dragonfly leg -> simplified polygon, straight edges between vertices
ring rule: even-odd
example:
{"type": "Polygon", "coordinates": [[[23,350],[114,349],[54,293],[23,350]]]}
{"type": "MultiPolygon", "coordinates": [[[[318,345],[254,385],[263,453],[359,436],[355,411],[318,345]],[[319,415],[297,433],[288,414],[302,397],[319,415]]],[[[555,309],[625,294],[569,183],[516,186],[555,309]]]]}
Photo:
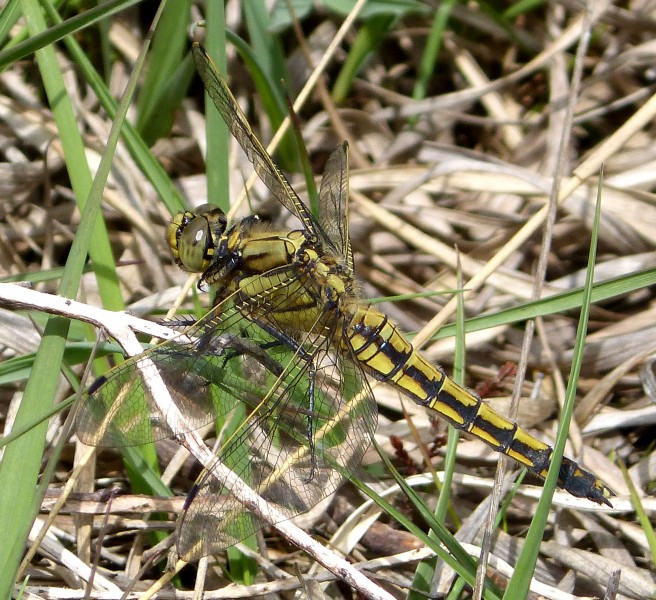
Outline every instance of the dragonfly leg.
{"type": "Polygon", "coordinates": [[[171,328],[178,329],[186,329],[194,325],[198,322],[198,320],[190,316],[188,317],[183,317],[179,319],[172,319],[170,320],[164,319],[157,321],[164,326],[171,328]]]}
{"type": "Polygon", "coordinates": [[[276,376],[280,376],[283,371],[282,365],[271,357],[265,350],[272,346],[278,345],[277,341],[271,343],[259,344],[251,340],[246,337],[230,333],[226,333],[219,335],[205,335],[200,341],[198,345],[198,350],[204,354],[210,354],[219,357],[223,357],[223,368],[225,368],[228,362],[233,359],[242,356],[248,356],[259,362],[267,368],[270,372],[276,376]]]}

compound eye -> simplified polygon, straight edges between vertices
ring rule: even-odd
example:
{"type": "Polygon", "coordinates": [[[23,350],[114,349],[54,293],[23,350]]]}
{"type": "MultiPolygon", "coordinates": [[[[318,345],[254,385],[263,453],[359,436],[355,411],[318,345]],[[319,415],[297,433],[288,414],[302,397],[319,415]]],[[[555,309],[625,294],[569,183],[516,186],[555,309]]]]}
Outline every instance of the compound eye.
{"type": "Polygon", "coordinates": [[[209,267],[214,250],[214,245],[208,221],[204,216],[196,216],[189,221],[180,234],[177,248],[180,262],[182,267],[189,272],[203,272],[209,267]]]}

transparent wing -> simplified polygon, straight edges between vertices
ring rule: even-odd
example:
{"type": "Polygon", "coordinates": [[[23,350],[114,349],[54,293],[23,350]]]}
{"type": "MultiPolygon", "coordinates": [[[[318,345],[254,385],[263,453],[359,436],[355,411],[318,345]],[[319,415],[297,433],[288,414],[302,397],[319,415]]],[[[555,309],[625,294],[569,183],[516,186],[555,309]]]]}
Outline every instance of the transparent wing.
{"type": "Polygon", "coordinates": [[[271,361],[253,336],[248,340],[238,334],[243,328],[244,317],[235,307],[226,302],[211,311],[201,320],[179,337],[186,342],[172,340],[153,347],[119,365],[93,383],[87,391],[77,417],[77,436],[87,445],[116,447],[139,445],[178,435],[201,427],[224,415],[245,399],[261,398],[263,391],[250,371],[255,365],[275,371],[280,367],[271,361]],[[171,403],[159,393],[153,383],[158,378],[166,386],[171,403]]]}
{"type": "Polygon", "coordinates": [[[318,226],[307,208],[298,196],[284,175],[276,165],[254,134],[244,114],[209,56],[201,45],[194,43],[192,47],[192,53],[200,76],[208,93],[232,134],[239,143],[261,179],[281,204],[298,217],[306,230],[316,235],[321,236],[318,226]]]}
{"type": "Polygon", "coordinates": [[[346,258],[348,267],[353,271],[353,260],[349,234],[348,195],[349,186],[348,163],[348,145],[345,141],[332,152],[326,165],[321,183],[319,196],[320,200],[319,215],[319,222],[335,255],[346,258]]]}
{"type": "MultiPolygon", "coordinates": [[[[358,466],[376,428],[376,404],[359,365],[334,350],[340,347],[334,336],[343,326],[338,314],[307,307],[307,298],[315,292],[309,282],[301,283],[296,269],[291,267],[261,276],[261,292],[255,295],[234,294],[186,332],[189,342],[168,341],[126,361],[90,387],[78,418],[78,435],[83,442],[92,445],[124,446],[150,442],[197,428],[233,410],[241,409],[242,426],[221,450],[217,457],[288,518],[306,511],[323,498],[335,491],[342,481],[342,472],[358,466]],[[156,402],[149,385],[153,376],[161,377],[174,404],[168,410],[156,402]],[[308,324],[306,329],[323,333],[306,335],[299,342],[288,333],[292,322],[308,324]],[[183,421],[170,418],[173,412],[182,413],[183,421]]],[[[202,476],[189,497],[189,506],[179,522],[178,552],[188,560],[225,548],[250,535],[266,524],[244,509],[224,481],[209,472],[202,476]]]]}
{"type": "MultiPolygon", "coordinates": [[[[218,455],[219,461],[230,468],[240,478],[236,486],[249,486],[280,512],[286,519],[307,511],[341,485],[344,471],[353,471],[359,466],[364,453],[370,444],[376,422],[376,404],[360,367],[350,359],[331,351],[332,339],[321,336],[310,336],[296,348],[281,344],[269,350],[275,361],[284,366],[283,375],[252,412],[245,426],[225,444],[218,455]]],[[[188,498],[188,507],[178,523],[178,552],[183,559],[189,561],[228,547],[245,538],[268,524],[243,507],[234,495],[235,489],[214,469],[202,474],[188,498]]]]}

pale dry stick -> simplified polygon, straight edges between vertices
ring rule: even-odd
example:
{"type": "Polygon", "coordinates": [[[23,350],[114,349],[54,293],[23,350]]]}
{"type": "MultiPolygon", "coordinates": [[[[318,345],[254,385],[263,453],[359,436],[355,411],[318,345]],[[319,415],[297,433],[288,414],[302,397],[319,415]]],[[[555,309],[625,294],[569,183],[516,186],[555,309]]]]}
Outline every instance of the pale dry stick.
{"type": "MultiPolygon", "coordinates": [[[[562,148],[566,148],[566,157],[570,155],[569,151],[575,108],[572,104],[573,94],[573,87],[571,82],[575,81],[577,89],[575,98],[578,98],[581,82],[569,76],[569,61],[568,56],[564,52],[555,54],[549,64],[547,73],[549,96],[549,102],[552,109],[546,111],[543,141],[543,154],[539,161],[539,174],[551,174],[555,172],[559,162],[562,162],[561,156],[562,148]],[[559,106],[564,98],[568,99],[567,105],[562,110],[559,106]],[[565,136],[567,143],[562,143],[565,136]]],[[[551,9],[548,13],[547,28],[549,39],[558,39],[562,34],[562,29],[556,15],[559,9],[556,5],[551,5],[551,9]]],[[[585,25],[582,30],[582,34],[588,35],[585,25]]],[[[555,187],[551,186],[551,195],[555,187]]],[[[577,46],[580,50],[581,43],[577,46]]]]}
{"type": "MultiPolygon", "coordinates": [[[[323,79],[319,76],[316,81],[317,89],[320,99],[328,116],[330,122],[338,138],[349,142],[349,161],[357,166],[363,168],[369,166],[370,162],[359,149],[352,136],[336,108],[331,96],[323,79]]],[[[311,51],[306,38],[298,20],[295,14],[292,20],[295,33],[299,45],[309,69],[315,69],[311,51]]],[[[289,9],[293,11],[293,6],[288,1],[289,9]]]]}
{"type": "MultiPolygon", "coordinates": [[[[609,431],[614,432],[621,428],[638,427],[647,428],[656,424],[656,407],[651,404],[644,407],[627,410],[615,411],[609,414],[603,413],[596,416],[589,426],[585,427],[585,432],[590,434],[609,431]]],[[[621,485],[626,489],[626,484],[624,481],[621,485]]]]}
{"type": "MultiPolygon", "coordinates": [[[[560,589],[543,583],[533,577],[532,576],[529,590],[538,597],[553,600],[595,600],[596,597],[585,597],[564,592],[560,589]]],[[[514,565],[509,564],[507,561],[490,553],[488,565],[496,572],[510,579],[514,573],[515,569],[514,565]]],[[[470,555],[475,558],[479,557],[481,551],[480,547],[472,544],[461,542],[462,548],[470,555]]]]}
{"type": "MultiPolygon", "coordinates": [[[[656,95],[653,95],[646,104],[639,109],[611,136],[574,170],[573,177],[565,181],[558,198],[558,205],[577,190],[593,174],[637,132],[656,116],[656,95]]],[[[523,246],[542,226],[550,208],[546,205],[529,219],[526,223],[481,269],[478,273],[466,283],[463,294],[470,295],[479,289],[493,272],[497,270],[515,251],[523,246]]],[[[428,341],[451,316],[455,311],[457,300],[454,296],[441,311],[422,328],[413,339],[413,345],[418,348],[428,341]]]]}
{"type": "MultiPolygon", "coordinates": [[[[300,590],[304,582],[297,577],[289,577],[284,579],[268,581],[264,583],[248,585],[238,585],[234,584],[221,589],[206,592],[204,597],[216,600],[250,599],[273,594],[300,590]]],[[[358,570],[365,572],[371,572],[403,566],[425,559],[429,559],[435,556],[434,552],[428,548],[424,548],[362,562],[357,565],[358,570]]],[[[313,583],[328,583],[336,581],[335,575],[327,571],[316,574],[313,578],[313,583]]],[[[144,600],[144,596],[139,595],[139,600],[144,600]]]]}
{"type": "MultiPolygon", "coordinates": [[[[424,192],[438,194],[444,191],[445,185],[455,192],[468,192],[477,193],[484,192],[523,195],[547,195],[550,188],[548,181],[525,168],[506,163],[500,163],[462,155],[457,148],[430,147],[432,148],[420,151],[417,158],[423,164],[417,165],[400,164],[374,167],[352,171],[350,179],[351,191],[355,190],[360,192],[387,188],[393,190],[388,194],[395,194],[397,189],[404,187],[409,188],[406,193],[419,189],[424,192]],[[410,188],[412,181],[418,182],[410,188]]],[[[399,192],[397,196],[403,199],[403,195],[399,192]]],[[[304,189],[299,184],[298,189],[304,189]]]]}
{"type": "Polygon", "coordinates": [[[621,149],[626,142],[656,117],[656,95],[652,95],[647,102],[630,117],[616,132],[601,143],[573,172],[573,176],[563,194],[569,195],[592,175],[599,171],[600,166],[621,149]],[[579,179],[577,183],[574,178],[579,179]]]}
{"type": "MultiPolygon", "coordinates": [[[[240,503],[259,517],[273,526],[294,545],[304,550],[334,574],[370,598],[392,600],[392,596],[374,584],[346,561],[322,546],[301,529],[289,522],[287,517],[264,501],[231,471],[217,461],[216,457],[205,444],[195,430],[178,437],[178,441],[186,447],[203,466],[210,469],[236,496],[240,503]]],[[[105,328],[121,345],[129,355],[142,354],[143,348],[126,323],[136,326],[140,319],[124,314],[94,308],[78,302],[37,292],[12,284],[0,284],[0,299],[11,305],[39,309],[51,313],[87,321],[105,328]]],[[[185,425],[186,420],[172,400],[155,364],[147,357],[143,357],[138,364],[145,385],[158,410],[166,419],[170,429],[175,432],[190,428],[185,425]]],[[[184,340],[185,336],[178,333],[172,336],[167,328],[145,321],[136,329],[154,336],[154,331],[168,332],[165,337],[184,340]]]]}
{"type": "MultiPolygon", "coordinates": [[[[102,596],[102,592],[108,592],[114,597],[122,592],[118,586],[107,577],[97,572],[94,573],[92,568],[87,565],[72,552],[68,550],[57,540],[47,533],[41,542],[41,547],[45,554],[51,556],[59,564],[68,569],[69,573],[78,577],[83,581],[87,582],[93,574],[95,590],[98,590],[98,596],[102,596]]],[[[35,539],[39,536],[44,525],[42,519],[36,519],[33,524],[29,535],[30,539],[35,539]]]]}
{"type": "Polygon", "coordinates": [[[143,351],[141,344],[137,341],[136,345],[132,344],[129,338],[134,338],[133,331],[137,331],[161,339],[168,339],[180,338],[181,334],[157,323],[144,320],[126,313],[110,311],[58,296],[35,291],[26,287],[11,283],[1,283],[0,288],[0,303],[14,307],[36,309],[47,313],[59,315],[87,322],[104,329],[125,349],[128,354],[137,354],[143,351]]]}
{"type": "MultiPolygon", "coordinates": [[[[520,120],[519,113],[509,114],[509,100],[503,98],[499,91],[493,91],[481,96],[479,101],[483,104],[487,114],[497,121],[505,124],[499,127],[504,144],[511,150],[515,150],[524,138],[524,134],[518,124],[520,120]]],[[[451,42],[446,38],[445,43],[449,44],[449,49],[454,55],[454,63],[469,84],[468,88],[485,88],[490,82],[483,71],[475,60],[471,53],[451,42]]]]}
{"type": "MultiPolygon", "coordinates": [[[[615,514],[623,512],[633,512],[633,508],[628,498],[613,499],[614,504],[613,508],[592,503],[587,499],[573,496],[568,492],[560,489],[555,491],[554,500],[554,505],[572,510],[587,512],[610,514],[615,514]]],[[[494,482],[487,477],[481,477],[465,474],[455,473],[452,478],[455,483],[464,487],[485,490],[491,490],[494,486],[494,482]]],[[[411,487],[434,485],[436,479],[432,473],[409,476],[406,481],[411,487]]],[[[535,500],[541,498],[543,487],[534,485],[522,485],[516,494],[535,500]]],[[[656,510],[656,498],[645,498],[645,510],[656,510]]],[[[388,490],[380,494],[384,497],[391,493],[401,493],[394,483],[388,490]]],[[[444,482],[444,472],[437,472],[436,475],[440,482],[444,482]]],[[[371,500],[365,500],[364,507],[371,500]]]]}
{"type": "MultiPolygon", "coordinates": [[[[488,93],[504,89],[511,85],[516,83],[538,71],[547,67],[549,62],[554,55],[564,51],[572,45],[578,42],[584,27],[583,15],[579,15],[557,40],[524,66],[516,71],[481,88],[469,89],[419,101],[413,101],[409,98],[403,106],[383,108],[372,115],[375,121],[388,121],[395,118],[409,118],[419,116],[426,113],[453,107],[461,107],[463,103],[478,101],[480,97],[488,93]]],[[[605,11],[610,2],[606,0],[593,3],[594,13],[592,19],[594,23],[605,11]]]]}
{"type": "Polygon", "coordinates": [[[619,380],[650,356],[656,352],[656,345],[652,345],[642,352],[631,357],[616,367],[595,383],[595,384],[578,403],[574,414],[577,421],[585,423],[584,434],[593,434],[594,428],[589,427],[595,408],[602,404],[604,398],[610,393],[619,380]]]}
{"type": "MultiPolygon", "coordinates": [[[[358,0],[351,11],[338,30],[333,40],[329,45],[320,61],[310,75],[305,85],[298,95],[292,107],[294,112],[298,113],[306,101],[313,89],[317,80],[321,75],[348,31],[365,5],[366,0],[358,0]]],[[[287,131],[292,121],[288,114],[281,124],[273,138],[266,148],[267,152],[273,153],[287,131]]],[[[257,173],[254,172],[248,180],[243,191],[239,195],[237,200],[233,205],[227,215],[230,220],[247,196],[248,192],[258,178],[257,173]]]]}
{"type": "MultiPolygon", "coordinates": [[[[437,258],[443,263],[455,268],[456,258],[455,250],[451,247],[395,215],[386,208],[370,200],[366,196],[352,189],[349,196],[357,200],[359,210],[372,217],[390,231],[413,246],[437,258]]],[[[528,300],[532,290],[528,283],[503,272],[490,273],[490,284],[501,290],[512,290],[515,295],[528,300]]],[[[481,262],[462,253],[461,257],[462,271],[470,277],[480,272],[485,265],[481,262]]]]}
{"type": "Polygon", "coordinates": [[[87,450],[73,470],[59,496],[51,508],[48,515],[36,537],[32,541],[32,545],[27,551],[17,572],[16,579],[18,582],[22,577],[24,572],[29,566],[41,543],[69,496],[74,490],[76,484],[80,473],[87,465],[96,452],[96,448],[87,448],[87,450]]]}
{"type": "MultiPolygon", "coordinates": [[[[136,330],[161,339],[176,339],[182,342],[186,339],[185,335],[157,324],[134,317],[125,313],[108,311],[64,298],[38,292],[13,284],[0,284],[0,300],[12,306],[24,308],[35,308],[45,312],[88,322],[104,329],[117,341],[129,356],[137,355],[143,352],[143,347],[132,331],[136,330]]],[[[177,430],[184,421],[184,417],[180,415],[172,401],[155,365],[149,359],[145,359],[140,366],[145,383],[155,400],[167,397],[172,409],[167,409],[165,405],[158,408],[170,423],[173,431],[177,430]]],[[[109,426],[111,412],[105,420],[105,427],[109,426]]]]}
{"type": "Polygon", "coordinates": [[[604,598],[636,598],[653,600],[656,594],[656,588],[653,571],[648,568],[644,569],[631,565],[624,564],[620,566],[613,555],[606,556],[579,549],[568,547],[551,540],[543,543],[542,548],[543,556],[557,560],[559,564],[566,568],[585,573],[590,580],[602,583],[608,581],[614,571],[621,567],[622,575],[619,592],[621,596],[611,595],[604,598]]]}
{"type": "Polygon", "coordinates": [[[202,600],[204,597],[204,591],[208,570],[208,557],[202,557],[199,561],[197,567],[197,571],[195,575],[195,582],[192,600],[202,600]]]}

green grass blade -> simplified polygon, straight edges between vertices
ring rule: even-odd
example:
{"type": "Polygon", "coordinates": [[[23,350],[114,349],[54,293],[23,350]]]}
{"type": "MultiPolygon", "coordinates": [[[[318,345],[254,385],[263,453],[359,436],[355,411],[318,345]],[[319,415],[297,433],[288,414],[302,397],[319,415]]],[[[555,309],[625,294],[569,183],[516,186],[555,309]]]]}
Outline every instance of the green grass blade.
{"type": "Polygon", "coordinates": [[[20,0],[10,0],[4,4],[0,18],[0,45],[4,45],[7,38],[12,28],[20,17],[20,0]]]}
{"type": "Polygon", "coordinates": [[[278,37],[270,34],[270,20],[264,0],[254,0],[244,4],[242,8],[252,46],[252,55],[256,57],[260,68],[270,81],[279,84],[273,89],[278,97],[278,105],[282,106],[283,97],[280,91],[280,83],[287,80],[287,72],[285,64],[285,57],[278,37]]]}
{"type": "MultiPolygon", "coordinates": [[[[35,504],[34,492],[44,449],[47,424],[43,423],[7,447],[0,468],[0,514],[11,515],[0,532],[0,597],[8,597],[31,524],[38,508],[35,504]]],[[[74,113],[67,97],[66,90],[53,48],[47,47],[37,53],[38,64],[58,129],[71,182],[78,201],[88,196],[91,186],[91,177],[86,161],[83,144],[78,132],[74,113]]],[[[68,320],[54,316],[48,322],[35,362],[35,367],[27,385],[14,425],[19,428],[32,422],[52,406],[68,329],[68,320]]],[[[86,253],[80,251],[82,240],[71,250],[60,288],[61,294],[73,298],[77,291],[86,253]]],[[[46,29],[40,5],[32,0],[26,0],[21,4],[29,32],[34,35],[46,29]]]]}
{"type": "Polygon", "coordinates": [[[413,91],[413,99],[418,100],[423,99],[426,95],[430,81],[434,78],[436,65],[439,58],[440,48],[446,28],[454,6],[458,0],[448,0],[440,4],[434,14],[430,33],[426,43],[426,47],[422,55],[418,76],[413,91]]]}
{"type": "Polygon", "coordinates": [[[529,591],[532,575],[534,571],[557,484],[560,466],[566,444],[576,396],[576,389],[582,363],[590,309],[592,298],[593,281],[601,210],[601,200],[598,196],[593,224],[585,285],[583,291],[583,297],[571,369],[563,409],[560,417],[558,431],[551,464],[536,511],[527,535],[526,540],[505,594],[503,598],[525,598],[529,591]]]}
{"type": "MultiPolygon", "coordinates": [[[[154,156],[141,137],[129,121],[125,120],[122,127],[122,135],[127,147],[138,166],[153,186],[170,213],[174,214],[182,208],[184,204],[180,195],[161,164],[154,156]]],[[[103,78],[98,73],[84,51],[73,37],[69,36],[64,41],[71,56],[80,68],[81,73],[99,99],[103,107],[108,113],[112,120],[116,119],[117,106],[107,87],[103,78]]],[[[56,23],[61,22],[61,16],[48,4],[46,9],[51,20],[56,23]]],[[[188,60],[192,71],[190,58],[188,60]]]]}
{"type": "MultiPolygon", "coordinates": [[[[452,568],[470,585],[474,585],[476,566],[475,560],[462,548],[458,542],[443,524],[437,520],[425,504],[393,466],[374,438],[374,446],[385,463],[388,472],[394,476],[396,482],[404,493],[410,500],[413,506],[435,534],[440,543],[436,542],[435,537],[426,534],[401,512],[363,483],[351,473],[341,473],[350,481],[400,524],[433,550],[439,558],[452,568]],[[448,552],[443,548],[442,544],[447,548],[448,552]]],[[[489,600],[499,599],[501,595],[491,583],[485,590],[485,598],[489,600]]]]}
{"type": "Polygon", "coordinates": [[[334,101],[338,104],[344,102],[349,93],[353,81],[362,66],[373,51],[381,42],[396,20],[396,17],[388,15],[378,15],[366,21],[364,25],[359,29],[354,43],[335,82],[332,93],[334,101]]]}
{"type": "MultiPolygon", "coordinates": [[[[229,165],[230,135],[226,126],[217,110],[216,110],[210,97],[205,92],[206,138],[207,147],[206,164],[208,202],[221,208],[224,212],[228,212],[230,206],[229,165]]],[[[224,2],[213,2],[207,4],[206,25],[206,48],[220,72],[226,74],[226,62],[225,51],[226,43],[224,2]]]]}
{"type": "MultiPolygon", "coordinates": [[[[7,519],[0,536],[0,597],[8,597],[14,577],[35,512],[33,501],[34,488],[39,472],[44,447],[47,424],[43,423],[6,448],[0,470],[0,509],[4,515],[12,514],[12,519],[7,519]]],[[[45,335],[36,358],[33,375],[28,381],[15,424],[19,428],[32,421],[50,407],[55,394],[58,372],[68,331],[68,322],[61,318],[50,318],[45,331],[45,335]]],[[[75,278],[69,276],[67,290],[70,296],[73,292],[69,283],[75,278]]],[[[50,48],[41,52],[51,52],[50,48]]]]}
{"type": "MultiPolygon", "coordinates": [[[[207,153],[206,162],[208,197],[211,203],[216,205],[226,212],[230,207],[229,184],[229,166],[228,161],[229,153],[230,135],[226,126],[212,101],[205,93],[207,153]]],[[[223,2],[215,2],[207,4],[206,23],[206,49],[221,73],[225,75],[226,69],[225,55],[226,35],[223,2]]],[[[256,570],[255,563],[233,548],[227,550],[230,574],[242,581],[251,581],[251,576],[256,570]]],[[[253,548],[257,545],[252,537],[243,542],[253,548]]],[[[221,427],[223,423],[218,423],[216,427],[221,427]]]]}
{"type": "Polygon", "coordinates": [[[620,466],[628,489],[630,494],[632,504],[635,510],[637,519],[645,535],[649,548],[651,560],[651,564],[656,564],[656,534],[654,522],[650,521],[650,517],[641,500],[641,496],[635,486],[623,461],[620,461],[620,466]]]}
{"type": "Polygon", "coordinates": [[[140,2],[140,0],[107,0],[109,1],[81,13],[48,29],[44,29],[38,33],[31,33],[28,39],[0,53],[0,70],[6,66],[31,55],[38,50],[56,42],[66,37],[128,8],[140,2]]]}
{"type": "MultiPolygon", "coordinates": [[[[143,62],[143,52],[122,101],[95,179],[92,183],[76,121],[53,48],[49,47],[37,52],[37,60],[58,129],[71,182],[77,201],[83,206],[81,224],[70,252],[60,286],[60,293],[66,297],[74,297],[78,290],[81,274],[88,250],[94,258],[95,266],[113,266],[113,260],[102,222],[96,218],[122,123],[135,88],[140,66],[143,62]]],[[[32,428],[28,433],[7,447],[0,468],[0,506],[4,514],[12,514],[13,518],[7,521],[7,526],[0,531],[0,597],[8,596],[31,524],[40,504],[40,497],[34,493],[45,442],[46,423],[32,428]]],[[[49,408],[46,403],[55,396],[55,390],[69,327],[68,320],[54,316],[48,322],[15,422],[18,428],[32,421],[49,408]]],[[[104,268],[98,278],[101,295],[106,305],[122,304],[114,268],[104,268]]],[[[22,5],[28,28],[31,33],[44,32],[46,25],[39,4],[30,0],[25,0],[22,5]]]]}
{"type": "MultiPolygon", "coordinates": [[[[520,306],[498,311],[493,314],[468,319],[465,324],[466,332],[480,331],[501,325],[511,324],[546,315],[557,314],[571,310],[577,310],[583,307],[585,296],[585,288],[578,288],[538,300],[524,303],[520,306]]],[[[656,284],[656,269],[645,269],[645,270],[601,282],[593,285],[591,300],[592,304],[601,302],[647,288],[656,284]]],[[[455,326],[452,324],[443,326],[433,339],[449,338],[455,336],[455,326]]]]}
{"type": "MultiPolygon", "coordinates": [[[[288,110],[283,91],[283,85],[288,95],[293,93],[281,44],[278,36],[271,33],[271,23],[265,3],[261,0],[244,3],[243,11],[251,42],[251,47],[246,44],[234,34],[229,34],[228,39],[235,44],[250,73],[257,90],[257,95],[262,104],[271,124],[272,131],[277,131],[287,115],[288,110]],[[234,43],[233,38],[238,38],[241,43],[234,43]]],[[[276,152],[277,163],[283,170],[292,171],[298,169],[298,147],[288,132],[281,141],[276,152]]]]}
{"type": "Polygon", "coordinates": [[[190,0],[179,0],[170,6],[163,16],[153,41],[148,68],[138,97],[136,128],[149,147],[168,133],[173,123],[174,114],[183,99],[194,72],[191,60],[188,53],[187,27],[191,6],[190,0]],[[180,69],[181,63],[186,52],[187,64],[186,69],[180,69]]]}

